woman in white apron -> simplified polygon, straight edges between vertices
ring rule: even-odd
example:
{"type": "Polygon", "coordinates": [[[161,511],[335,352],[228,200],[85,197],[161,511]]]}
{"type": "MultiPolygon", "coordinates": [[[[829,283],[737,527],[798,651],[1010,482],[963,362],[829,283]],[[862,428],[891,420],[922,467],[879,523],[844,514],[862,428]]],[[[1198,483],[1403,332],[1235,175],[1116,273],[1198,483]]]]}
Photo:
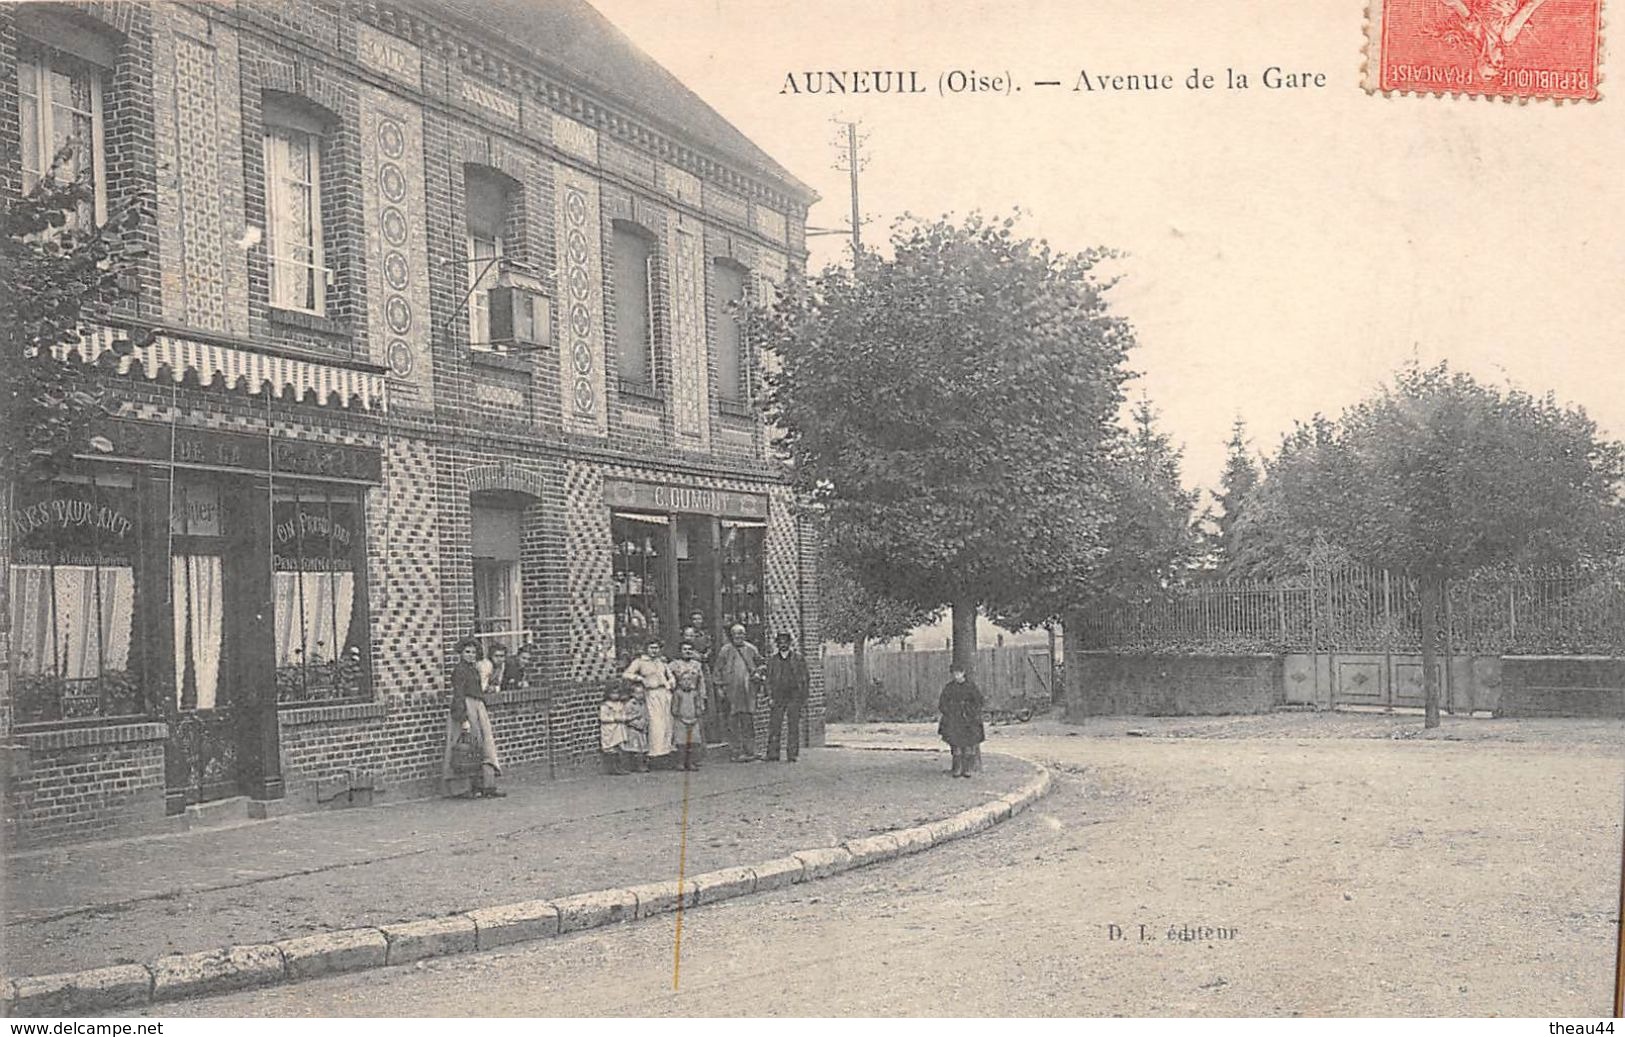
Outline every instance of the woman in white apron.
{"type": "Polygon", "coordinates": [[[661,642],[652,640],[646,647],[643,655],[633,661],[623,675],[625,679],[636,682],[643,688],[648,717],[648,755],[650,759],[662,761],[656,766],[663,766],[674,750],[672,707],[671,693],[675,682],[669,667],[663,657],[661,642]]]}

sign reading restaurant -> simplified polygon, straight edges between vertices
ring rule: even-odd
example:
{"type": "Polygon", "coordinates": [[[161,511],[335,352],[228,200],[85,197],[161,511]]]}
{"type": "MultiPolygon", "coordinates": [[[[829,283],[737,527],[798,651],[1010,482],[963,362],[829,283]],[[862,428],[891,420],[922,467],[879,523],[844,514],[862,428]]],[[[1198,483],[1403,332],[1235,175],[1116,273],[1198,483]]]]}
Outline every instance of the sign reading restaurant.
{"type": "Polygon", "coordinates": [[[604,483],[605,502],[610,506],[665,513],[688,513],[743,518],[766,519],[768,514],[768,499],[765,495],[703,488],[666,483],[653,483],[605,478],[604,483]]]}

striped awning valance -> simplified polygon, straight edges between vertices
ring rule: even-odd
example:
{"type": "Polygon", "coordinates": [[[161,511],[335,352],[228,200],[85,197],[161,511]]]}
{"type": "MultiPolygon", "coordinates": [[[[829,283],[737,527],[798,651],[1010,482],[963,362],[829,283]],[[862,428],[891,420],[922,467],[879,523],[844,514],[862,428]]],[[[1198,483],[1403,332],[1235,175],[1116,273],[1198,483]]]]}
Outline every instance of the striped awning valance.
{"type": "MultiPolygon", "coordinates": [[[[157,331],[145,345],[138,345],[119,359],[117,370],[122,374],[136,373],[154,381],[164,377],[181,384],[191,372],[202,387],[220,382],[225,388],[255,394],[269,392],[274,398],[382,412],[388,408],[384,373],[331,364],[311,359],[289,357],[195,339],[169,331],[157,331]]],[[[142,339],[124,329],[103,327],[84,335],[76,346],[63,347],[58,355],[76,354],[87,363],[95,363],[114,348],[114,343],[127,337],[142,339]]]]}

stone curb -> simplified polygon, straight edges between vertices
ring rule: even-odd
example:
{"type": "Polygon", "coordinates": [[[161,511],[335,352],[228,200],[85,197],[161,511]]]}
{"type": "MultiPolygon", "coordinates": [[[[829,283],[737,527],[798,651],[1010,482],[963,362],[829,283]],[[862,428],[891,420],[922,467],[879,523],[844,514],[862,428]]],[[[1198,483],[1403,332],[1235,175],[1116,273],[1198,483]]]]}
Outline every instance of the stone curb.
{"type": "Polygon", "coordinates": [[[219,993],[504,946],[635,920],[824,878],[910,854],[982,831],[1021,813],[1051,789],[1051,771],[1027,759],[1039,774],[1013,792],[927,824],[849,840],[840,846],[803,850],[754,865],[726,868],[685,879],[604,890],[553,899],[494,906],[448,916],[317,934],[258,945],[228,947],[191,954],[166,955],[148,964],[127,964],[35,977],[0,977],[0,1014],[8,1017],[88,1014],[106,1010],[219,993]]]}

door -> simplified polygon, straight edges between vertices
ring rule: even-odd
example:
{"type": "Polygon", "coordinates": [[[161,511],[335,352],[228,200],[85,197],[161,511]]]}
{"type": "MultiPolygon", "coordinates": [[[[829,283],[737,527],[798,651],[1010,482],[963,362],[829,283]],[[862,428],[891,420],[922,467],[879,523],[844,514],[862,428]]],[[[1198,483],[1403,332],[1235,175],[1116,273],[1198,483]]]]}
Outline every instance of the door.
{"type": "Polygon", "coordinates": [[[237,737],[233,720],[232,667],[225,621],[233,601],[226,570],[232,526],[224,505],[222,483],[202,476],[177,472],[170,497],[167,597],[172,668],[167,699],[169,742],[166,748],[166,812],[181,813],[187,806],[238,795],[237,737]]]}

